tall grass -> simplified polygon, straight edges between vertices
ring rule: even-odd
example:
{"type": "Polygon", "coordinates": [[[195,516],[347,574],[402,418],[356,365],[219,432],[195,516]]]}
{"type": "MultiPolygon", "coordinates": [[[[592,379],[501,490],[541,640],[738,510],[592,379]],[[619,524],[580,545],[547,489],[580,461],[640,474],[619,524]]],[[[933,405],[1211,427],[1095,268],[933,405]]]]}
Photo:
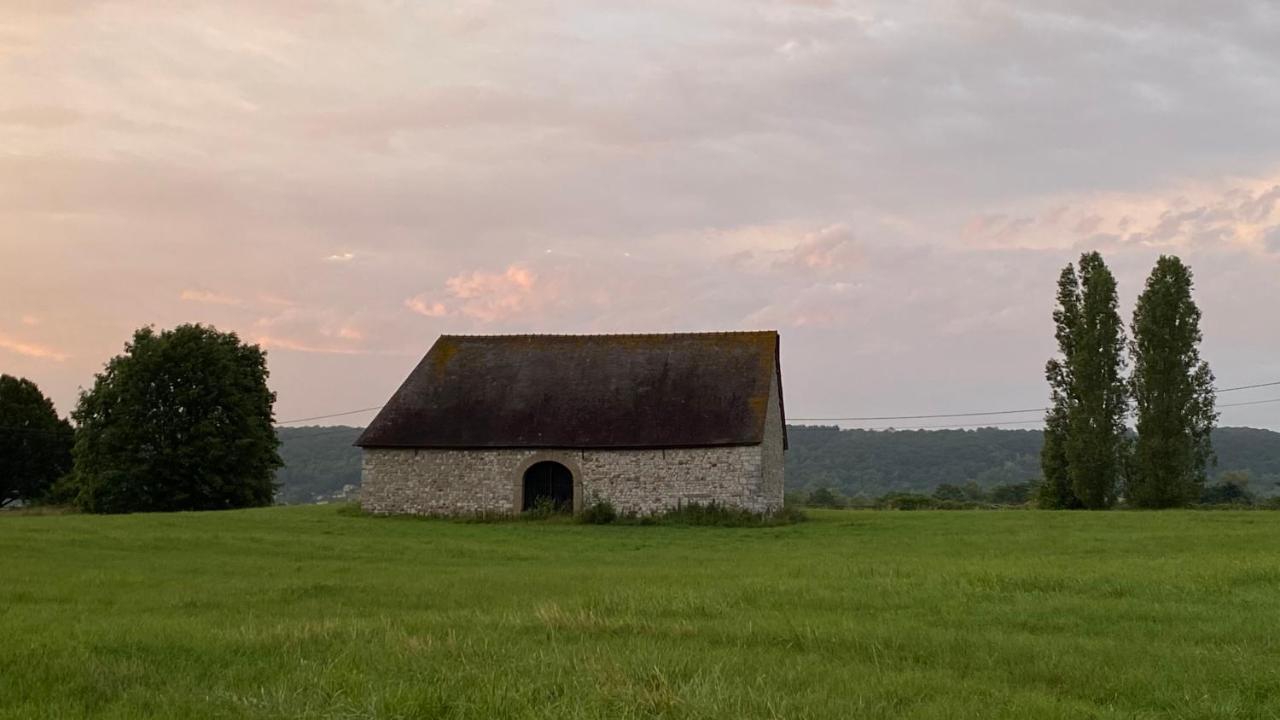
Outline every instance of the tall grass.
{"type": "Polygon", "coordinates": [[[0,517],[0,718],[992,718],[1268,718],[1280,713],[1280,524],[1269,513],[814,512],[810,522],[765,528],[600,526],[550,522],[479,524],[386,521],[327,506],[193,514],[113,516],[0,517]]]}

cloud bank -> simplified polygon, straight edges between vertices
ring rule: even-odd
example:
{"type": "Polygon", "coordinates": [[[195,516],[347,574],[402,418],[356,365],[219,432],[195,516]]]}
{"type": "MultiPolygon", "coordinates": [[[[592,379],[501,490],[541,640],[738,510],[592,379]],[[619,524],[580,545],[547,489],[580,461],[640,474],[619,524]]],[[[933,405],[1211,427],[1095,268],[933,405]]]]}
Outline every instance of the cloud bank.
{"type": "MultiPolygon", "coordinates": [[[[870,415],[1030,406],[1043,400],[1042,364],[1053,348],[1048,319],[1057,270],[1085,249],[1101,249],[1117,269],[1127,309],[1158,254],[1178,252],[1195,268],[1205,319],[1205,355],[1227,384],[1280,379],[1280,335],[1259,330],[1280,303],[1280,85],[1280,10],[1264,0],[1191,5],[1033,2],[661,2],[629,6],[581,2],[273,5],[258,3],[39,3],[5,13],[0,30],[8,49],[0,64],[0,307],[0,364],[45,386],[63,411],[138,325],[208,321],[267,347],[281,416],[309,416],[380,403],[441,332],[606,332],[775,327],[783,331],[788,409],[798,416],[870,415]]],[[[1224,413],[1224,423],[1279,425],[1263,406],[1224,413]]]]}

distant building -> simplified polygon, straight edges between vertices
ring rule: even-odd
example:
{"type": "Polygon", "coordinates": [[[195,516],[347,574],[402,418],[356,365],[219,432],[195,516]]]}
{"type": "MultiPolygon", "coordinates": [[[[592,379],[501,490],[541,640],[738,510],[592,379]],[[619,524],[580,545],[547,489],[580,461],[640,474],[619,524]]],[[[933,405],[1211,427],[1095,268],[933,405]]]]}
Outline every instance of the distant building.
{"type": "Polygon", "coordinates": [[[363,452],[361,500],[370,512],[442,515],[522,511],[543,500],[576,510],[596,500],[610,501],[621,512],[651,513],[693,502],[731,505],[759,512],[780,509],[783,501],[783,453],[787,445],[776,331],[631,335],[441,336],[357,441],[363,452]]]}

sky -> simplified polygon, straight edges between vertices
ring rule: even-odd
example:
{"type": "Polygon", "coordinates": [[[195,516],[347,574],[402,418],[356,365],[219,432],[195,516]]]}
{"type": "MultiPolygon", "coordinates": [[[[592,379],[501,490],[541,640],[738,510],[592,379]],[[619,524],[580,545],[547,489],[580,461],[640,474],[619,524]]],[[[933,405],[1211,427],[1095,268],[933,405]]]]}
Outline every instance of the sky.
{"type": "MultiPolygon", "coordinates": [[[[1203,319],[1203,353],[1223,387],[1280,380],[1280,6],[1268,0],[942,2],[806,0],[361,2],[18,0],[0,16],[0,371],[33,379],[64,413],[138,326],[207,322],[266,348],[279,421],[379,406],[441,333],[584,333],[775,329],[780,332],[787,413],[792,418],[898,415],[1036,408],[1048,401],[1042,365],[1054,352],[1051,315],[1057,273],[1083,251],[1100,250],[1117,275],[1125,318],[1158,256],[1176,253],[1193,267],[1203,319]]],[[[1221,424],[1280,428],[1279,403],[1223,408],[1221,424]]],[[[1223,404],[1280,397],[1276,387],[1223,395],[1223,404]]],[[[363,425],[371,413],[321,420],[363,425]]]]}

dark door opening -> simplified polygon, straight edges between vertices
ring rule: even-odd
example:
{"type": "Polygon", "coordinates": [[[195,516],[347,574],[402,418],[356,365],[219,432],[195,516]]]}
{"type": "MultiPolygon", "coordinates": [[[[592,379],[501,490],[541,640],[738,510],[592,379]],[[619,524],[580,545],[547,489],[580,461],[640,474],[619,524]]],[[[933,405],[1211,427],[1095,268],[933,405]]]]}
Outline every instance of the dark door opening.
{"type": "Polygon", "coordinates": [[[571,471],[562,464],[551,461],[543,461],[530,466],[525,472],[523,479],[523,494],[522,511],[529,511],[541,502],[550,502],[559,512],[571,512],[573,508],[573,479],[571,471]]]}

